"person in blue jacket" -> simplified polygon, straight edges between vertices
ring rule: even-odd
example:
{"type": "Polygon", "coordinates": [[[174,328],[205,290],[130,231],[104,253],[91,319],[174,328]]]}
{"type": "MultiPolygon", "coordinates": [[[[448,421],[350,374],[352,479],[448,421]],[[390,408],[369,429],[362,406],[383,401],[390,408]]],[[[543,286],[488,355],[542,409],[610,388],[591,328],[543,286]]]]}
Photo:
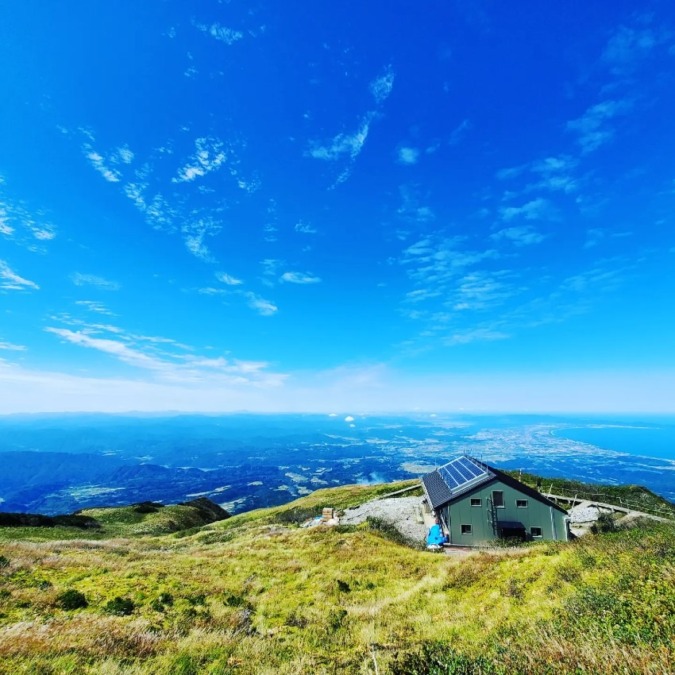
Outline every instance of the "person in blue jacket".
{"type": "Polygon", "coordinates": [[[442,546],[446,542],[446,538],[443,534],[440,524],[438,522],[430,528],[427,538],[427,546],[442,546]]]}

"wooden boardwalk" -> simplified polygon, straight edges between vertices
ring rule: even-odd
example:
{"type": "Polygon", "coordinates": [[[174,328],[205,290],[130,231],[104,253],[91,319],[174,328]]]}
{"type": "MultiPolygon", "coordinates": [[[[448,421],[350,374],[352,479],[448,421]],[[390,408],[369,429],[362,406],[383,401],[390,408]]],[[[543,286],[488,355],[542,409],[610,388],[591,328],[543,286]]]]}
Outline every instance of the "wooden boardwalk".
{"type": "Polygon", "coordinates": [[[541,493],[549,499],[553,501],[564,501],[569,503],[573,506],[581,505],[585,507],[593,507],[619,513],[625,514],[625,518],[635,519],[638,518],[648,518],[660,522],[671,523],[675,522],[672,518],[667,518],[653,514],[636,510],[631,508],[588,499],[580,497],[571,497],[547,493],[541,493]]]}

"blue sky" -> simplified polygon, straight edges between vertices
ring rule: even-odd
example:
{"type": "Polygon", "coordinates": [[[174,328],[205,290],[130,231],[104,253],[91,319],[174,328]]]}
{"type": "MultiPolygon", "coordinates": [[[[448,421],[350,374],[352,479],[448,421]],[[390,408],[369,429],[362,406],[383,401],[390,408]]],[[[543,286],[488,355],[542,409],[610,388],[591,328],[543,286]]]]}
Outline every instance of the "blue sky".
{"type": "Polygon", "coordinates": [[[0,130],[0,412],[100,410],[366,410],[675,411],[675,235],[673,207],[675,195],[675,10],[670,2],[532,3],[516,12],[510,3],[469,1],[300,3],[72,1],[66,5],[25,0],[0,8],[1,87],[0,130]]]}

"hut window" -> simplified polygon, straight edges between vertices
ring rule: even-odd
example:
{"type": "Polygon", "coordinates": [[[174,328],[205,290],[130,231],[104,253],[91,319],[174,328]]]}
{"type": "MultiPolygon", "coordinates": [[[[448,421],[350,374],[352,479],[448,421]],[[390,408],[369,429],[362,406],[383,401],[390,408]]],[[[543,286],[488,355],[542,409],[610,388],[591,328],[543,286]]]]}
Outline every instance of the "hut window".
{"type": "Polygon", "coordinates": [[[528,500],[526,499],[517,499],[516,502],[516,506],[519,508],[527,508],[528,506],[528,500]]]}
{"type": "Polygon", "coordinates": [[[471,498],[471,506],[473,507],[478,506],[476,507],[480,507],[482,502],[481,498],[471,498]]]}
{"type": "Polygon", "coordinates": [[[538,538],[543,536],[541,527],[531,527],[531,536],[534,538],[538,538]]]}
{"type": "Polygon", "coordinates": [[[504,497],[502,491],[493,491],[492,496],[493,494],[493,503],[495,507],[500,508],[504,508],[504,497]]]}
{"type": "Polygon", "coordinates": [[[461,527],[461,534],[463,535],[468,534],[472,534],[472,525],[468,524],[462,524],[461,527]]]}

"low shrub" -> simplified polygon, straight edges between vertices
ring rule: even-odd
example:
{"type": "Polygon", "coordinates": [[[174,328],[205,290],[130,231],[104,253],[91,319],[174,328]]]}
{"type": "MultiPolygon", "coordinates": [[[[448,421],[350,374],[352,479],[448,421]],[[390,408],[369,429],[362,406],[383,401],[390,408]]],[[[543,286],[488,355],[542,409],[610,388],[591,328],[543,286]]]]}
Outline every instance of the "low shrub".
{"type": "Polygon", "coordinates": [[[107,602],[103,609],[107,613],[118,616],[123,616],[132,614],[135,608],[134,602],[127,598],[122,598],[118,596],[107,602]]]}
{"type": "Polygon", "coordinates": [[[484,657],[473,658],[456,652],[450,645],[442,642],[433,641],[424,643],[414,651],[400,652],[396,654],[390,668],[392,675],[470,675],[476,673],[487,675],[500,672],[493,662],[484,657]]]}
{"type": "Polygon", "coordinates": [[[611,514],[607,513],[601,513],[598,518],[596,522],[592,525],[591,530],[594,534],[612,532],[617,530],[617,526],[611,514]]]}
{"type": "Polygon", "coordinates": [[[84,594],[74,589],[69,589],[58,595],[56,599],[56,604],[62,609],[71,611],[72,610],[88,607],[88,603],[84,594]]]}

